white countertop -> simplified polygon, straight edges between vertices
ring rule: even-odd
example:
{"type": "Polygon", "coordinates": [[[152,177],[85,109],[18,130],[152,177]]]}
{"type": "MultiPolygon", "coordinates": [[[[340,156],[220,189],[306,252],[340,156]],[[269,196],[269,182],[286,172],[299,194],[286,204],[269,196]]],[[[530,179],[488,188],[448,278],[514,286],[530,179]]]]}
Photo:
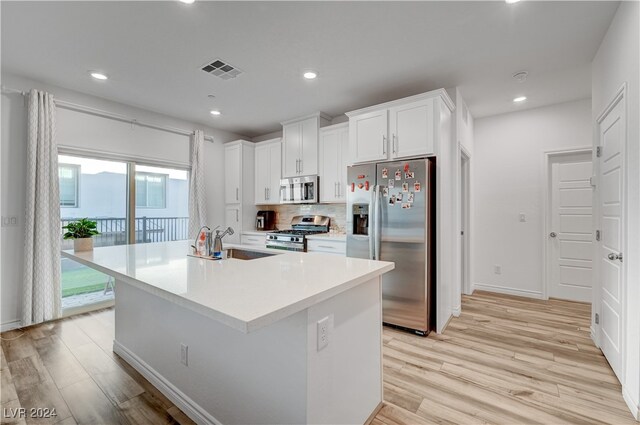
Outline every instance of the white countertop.
{"type": "Polygon", "coordinates": [[[75,253],[71,250],[62,252],[63,256],[108,274],[127,283],[226,324],[245,333],[254,331],[291,315],[393,269],[394,263],[315,253],[314,255],[231,244],[226,244],[226,248],[236,247],[256,251],[274,252],[279,255],[249,260],[228,259],[224,260],[209,260],[188,256],[190,241],[178,241],[94,248],[93,251],[75,253]]]}

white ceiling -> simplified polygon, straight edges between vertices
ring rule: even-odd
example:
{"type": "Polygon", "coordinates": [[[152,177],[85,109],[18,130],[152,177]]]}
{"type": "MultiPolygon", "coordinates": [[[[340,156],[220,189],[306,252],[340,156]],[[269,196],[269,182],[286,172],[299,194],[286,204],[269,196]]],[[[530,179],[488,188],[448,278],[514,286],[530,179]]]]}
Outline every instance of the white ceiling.
{"type": "Polygon", "coordinates": [[[187,5],[175,1],[153,2],[1,2],[2,69],[41,81],[253,137],[280,129],[278,122],[320,110],[334,116],[355,109],[442,87],[459,86],[473,116],[479,117],[588,97],[591,92],[590,64],[616,10],[618,2],[544,2],[524,1],[510,6],[503,1],[432,2],[203,2],[187,5]],[[199,67],[218,56],[245,72],[237,79],[224,81],[204,73],[199,67]],[[104,70],[111,78],[105,82],[96,82],[88,76],[87,70],[104,70]],[[518,83],[510,76],[520,70],[530,71],[526,83],[518,83]],[[306,68],[318,71],[319,78],[311,82],[300,77],[306,68]],[[514,105],[510,100],[523,93],[530,98],[524,105],[514,105]],[[219,108],[224,115],[213,119],[208,112],[219,108]]]}

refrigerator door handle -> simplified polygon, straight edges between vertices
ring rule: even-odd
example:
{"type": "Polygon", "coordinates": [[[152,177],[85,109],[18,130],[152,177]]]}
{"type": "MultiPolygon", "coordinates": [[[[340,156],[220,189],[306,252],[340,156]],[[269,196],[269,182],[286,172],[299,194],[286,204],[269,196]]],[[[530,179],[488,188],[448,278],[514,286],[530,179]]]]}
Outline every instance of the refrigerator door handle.
{"type": "Polygon", "coordinates": [[[375,209],[375,227],[374,231],[375,235],[374,250],[375,259],[380,261],[381,235],[382,226],[381,213],[381,191],[379,185],[374,185],[375,209]]]}
{"type": "Polygon", "coordinates": [[[374,248],[375,242],[374,243],[375,234],[374,236],[375,228],[375,223],[374,225],[375,217],[375,204],[376,200],[374,195],[374,191],[370,191],[369,214],[369,219],[367,224],[368,228],[369,252],[369,258],[375,261],[375,255],[374,248]]]}

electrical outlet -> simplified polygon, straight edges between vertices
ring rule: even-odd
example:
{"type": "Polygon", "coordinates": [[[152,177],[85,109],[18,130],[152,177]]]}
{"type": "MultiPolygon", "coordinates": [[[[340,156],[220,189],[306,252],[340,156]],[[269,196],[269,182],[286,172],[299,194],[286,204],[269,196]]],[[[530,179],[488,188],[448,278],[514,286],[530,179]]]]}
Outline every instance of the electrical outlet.
{"type": "Polygon", "coordinates": [[[327,346],[329,342],[330,320],[329,316],[328,316],[317,322],[317,351],[321,350],[327,346]]]}
{"type": "Polygon", "coordinates": [[[500,265],[494,265],[494,274],[499,274],[497,275],[501,274],[501,272],[502,270],[500,265]]]}
{"type": "Polygon", "coordinates": [[[519,216],[519,221],[522,222],[526,222],[526,215],[524,213],[520,213],[519,216]]]}
{"type": "Polygon", "coordinates": [[[17,216],[2,216],[2,227],[13,227],[18,226],[18,220],[17,216]]]}
{"type": "Polygon", "coordinates": [[[181,343],[180,346],[180,361],[183,365],[188,366],[188,346],[184,344],[181,343]]]}

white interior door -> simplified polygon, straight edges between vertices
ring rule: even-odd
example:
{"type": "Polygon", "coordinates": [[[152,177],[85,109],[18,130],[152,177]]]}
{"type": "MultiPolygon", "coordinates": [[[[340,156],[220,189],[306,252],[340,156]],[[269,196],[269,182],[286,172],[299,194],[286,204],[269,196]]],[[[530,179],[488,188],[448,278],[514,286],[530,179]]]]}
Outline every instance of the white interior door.
{"type": "Polygon", "coordinates": [[[599,227],[601,235],[598,252],[600,292],[600,347],[618,378],[622,380],[622,299],[624,291],[624,283],[623,252],[625,229],[623,188],[624,154],[626,127],[624,116],[624,100],[620,100],[604,117],[599,123],[599,138],[601,150],[599,161],[598,183],[599,197],[599,227]]]}
{"type": "Polygon", "coordinates": [[[589,180],[592,175],[592,160],[590,152],[581,154],[569,154],[556,157],[551,160],[551,212],[551,222],[549,238],[550,250],[550,274],[549,297],[585,302],[592,302],[592,273],[593,245],[592,222],[592,188],[589,180]]]}

